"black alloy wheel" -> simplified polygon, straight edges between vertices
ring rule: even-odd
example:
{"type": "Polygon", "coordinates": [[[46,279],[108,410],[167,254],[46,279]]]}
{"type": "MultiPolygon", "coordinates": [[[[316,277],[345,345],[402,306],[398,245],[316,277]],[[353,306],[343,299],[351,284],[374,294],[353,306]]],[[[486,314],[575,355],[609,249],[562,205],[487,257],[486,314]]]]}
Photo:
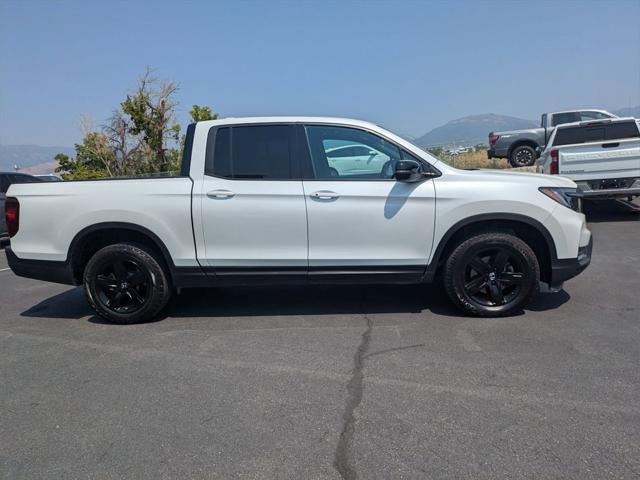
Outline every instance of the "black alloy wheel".
{"type": "Polygon", "coordinates": [[[146,245],[120,243],[107,246],[97,251],[89,260],[84,271],[84,286],[88,301],[97,314],[110,322],[120,324],[130,324],[155,320],[173,296],[170,277],[160,256],[146,245]]]}
{"type": "Polygon", "coordinates": [[[469,261],[465,270],[465,282],[464,287],[467,293],[475,302],[489,307],[505,305],[517,298],[521,292],[525,279],[523,260],[505,248],[492,248],[476,253],[469,261]]]}
{"type": "Polygon", "coordinates": [[[476,316],[506,316],[520,311],[539,293],[540,267],[537,256],[527,243],[513,234],[504,232],[487,232],[477,234],[463,241],[452,250],[444,266],[443,279],[445,290],[455,305],[466,313],[476,316]]]}
{"type": "Polygon", "coordinates": [[[512,153],[510,157],[510,162],[513,167],[522,167],[531,166],[535,164],[536,156],[536,152],[534,148],[530,146],[526,145],[522,145],[515,148],[512,153]]]}
{"type": "Polygon", "coordinates": [[[119,314],[130,314],[139,310],[151,299],[151,279],[147,270],[134,260],[115,259],[111,262],[103,265],[102,272],[96,275],[95,285],[96,285],[97,300],[107,309],[119,314]]]}

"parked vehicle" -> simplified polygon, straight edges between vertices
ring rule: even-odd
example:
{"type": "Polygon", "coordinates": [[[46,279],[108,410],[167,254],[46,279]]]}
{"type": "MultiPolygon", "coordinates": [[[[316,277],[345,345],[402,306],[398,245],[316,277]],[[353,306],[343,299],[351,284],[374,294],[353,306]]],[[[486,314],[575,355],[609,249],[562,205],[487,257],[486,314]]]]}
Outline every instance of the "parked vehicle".
{"type": "MultiPolygon", "coordinates": [[[[11,172],[0,172],[0,212],[4,212],[6,193],[10,185],[14,183],[25,183],[38,182],[40,180],[33,176],[21,173],[11,172]]],[[[8,241],[9,237],[5,220],[5,216],[1,214],[0,223],[0,243],[4,243],[8,241]]]]}
{"type": "Polygon", "coordinates": [[[61,180],[63,179],[56,175],[52,174],[40,174],[36,175],[33,176],[37,177],[43,181],[52,182],[56,182],[63,181],[61,180]]]}
{"type": "Polygon", "coordinates": [[[602,110],[589,109],[591,110],[583,110],[546,113],[542,115],[540,128],[527,129],[499,132],[490,132],[489,140],[488,158],[507,158],[512,167],[533,166],[538,157],[537,149],[545,146],[553,128],[558,125],[575,122],[615,118],[615,114],[602,110]]]}
{"type": "Polygon", "coordinates": [[[331,173],[337,177],[344,175],[351,175],[360,173],[365,174],[378,174],[391,159],[388,155],[365,145],[359,144],[349,144],[341,146],[327,149],[326,154],[331,173]]]}
{"type": "Polygon", "coordinates": [[[562,175],[575,181],[581,190],[583,198],[613,198],[626,197],[630,200],[640,194],[640,121],[632,118],[621,118],[588,122],[575,123],[558,126],[550,137],[547,147],[542,154],[539,161],[539,169],[541,173],[562,175]]]}
{"type": "Polygon", "coordinates": [[[577,190],[575,183],[562,177],[497,171],[468,171],[455,169],[398,136],[372,124],[356,120],[308,117],[268,117],[204,121],[188,126],[180,177],[97,181],[68,181],[38,185],[12,185],[6,207],[13,239],[6,255],[16,275],[69,284],[83,284],[90,304],[99,315],[117,324],[151,320],[165,308],[174,290],[195,286],[294,282],[405,283],[428,282],[441,276],[451,301],[468,314],[482,316],[506,316],[522,309],[537,294],[540,280],[555,289],[587,267],[591,258],[592,238],[572,196],[577,190]],[[365,146],[391,159],[378,171],[355,171],[331,166],[329,154],[337,142],[365,146]]]}

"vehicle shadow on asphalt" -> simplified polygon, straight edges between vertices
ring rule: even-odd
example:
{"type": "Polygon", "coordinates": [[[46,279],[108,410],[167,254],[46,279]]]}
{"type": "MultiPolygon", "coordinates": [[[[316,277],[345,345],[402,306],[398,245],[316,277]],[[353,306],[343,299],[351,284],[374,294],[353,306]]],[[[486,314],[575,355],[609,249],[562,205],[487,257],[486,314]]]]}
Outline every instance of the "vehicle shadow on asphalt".
{"type": "MultiPolygon", "coordinates": [[[[314,285],[310,286],[275,286],[202,288],[185,290],[173,300],[159,321],[168,318],[282,316],[373,314],[418,314],[429,311],[439,316],[468,318],[451,304],[442,287],[438,285],[314,285]]],[[[21,315],[26,317],[60,319],[79,319],[88,317],[90,322],[104,324],[109,323],[94,315],[86,300],[83,290],[78,287],[53,296],[24,311],[21,315]]],[[[526,310],[540,312],[555,309],[569,300],[570,296],[566,291],[539,295],[526,310]]]]}

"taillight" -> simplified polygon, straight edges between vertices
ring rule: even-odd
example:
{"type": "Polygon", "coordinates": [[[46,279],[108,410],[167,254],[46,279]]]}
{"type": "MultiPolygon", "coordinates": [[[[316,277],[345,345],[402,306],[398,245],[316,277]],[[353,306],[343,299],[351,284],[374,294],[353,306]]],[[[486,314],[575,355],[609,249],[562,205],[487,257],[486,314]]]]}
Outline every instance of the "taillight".
{"type": "Polygon", "coordinates": [[[5,217],[7,229],[10,238],[16,235],[19,229],[19,203],[17,199],[13,197],[7,197],[5,203],[5,217]]]}
{"type": "Polygon", "coordinates": [[[489,136],[489,140],[490,144],[495,144],[499,138],[499,135],[492,134],[489,136]]]}
{"type": "Polygon", "coordinates": [[[551,150],[550,153],[551,160],[549,173],[552,174],[559,174],[559,155],[558,150],[551,150]]]}

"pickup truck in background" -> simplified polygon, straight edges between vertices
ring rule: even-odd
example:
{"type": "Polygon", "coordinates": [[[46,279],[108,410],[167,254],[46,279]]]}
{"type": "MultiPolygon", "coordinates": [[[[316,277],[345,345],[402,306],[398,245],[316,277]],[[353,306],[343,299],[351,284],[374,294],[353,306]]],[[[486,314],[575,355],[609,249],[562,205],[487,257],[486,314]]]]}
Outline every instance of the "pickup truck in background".
{"type": "Polygon", "coordinates": [[[396,135],[373,124],[356,120],[310,117],[262,117],[204,121],[188,126],[180,176],[163,178],[138,178],[12,185],[8,193],[6,213],[12,238],[6,252],[9,265],[16,275],[85,287],[87,299],[98,315],[116,323],[132,323],[153,319],[165,308],[174,291],[197,286],[298,283],[419,283],[441,278],[452,303],[468,314],[480,316],[505,316],[521,310],[537,294],[540,280],[554,289],[586,268],[591,259],[592,237],[572,195],[578,191],[575,183],[562,177],[497,171],[468,171],[455,169],[396,135]],[[352,150],[336,152],[336,144],[352,150]]]}
{"type": "Polygon", "coordinates": [[[616,118],[612,113],[602,110],[589,109],[583,110],[556,112],[543,114],[541,118],[541,126],[538,128],[499,132],[490,132],[489,140],[488,158],[507,158],[512,167],[533,166],[538,157],[538,153],[545,146],[554,127],[562,124],[585,121],[616,118]]]}
{"type": "Polygon", "coordinates": [[[546,149],[542,152],[539,162],[538,171],[545,174],[560,175],[574,180],[580,189],[584,199],[625,198],[630,200],[640,195],[640,121],[632,118],[618,118],[606,120],[574,123],[558,126],[549,139],[546,149]]]}

